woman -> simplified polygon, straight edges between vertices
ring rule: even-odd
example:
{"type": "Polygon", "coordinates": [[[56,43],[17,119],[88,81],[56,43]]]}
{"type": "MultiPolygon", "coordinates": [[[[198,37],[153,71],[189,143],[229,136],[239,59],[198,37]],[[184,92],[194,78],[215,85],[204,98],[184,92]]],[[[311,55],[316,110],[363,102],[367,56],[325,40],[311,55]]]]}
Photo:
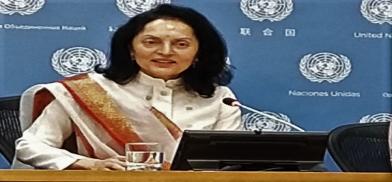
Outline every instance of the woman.
{"type": "Polygon", "coordinates": [[[164,148],[166,166],[169,166],[182,130],[189,129],[232,130],[240,128],[240,109],[221,104],[224,97],[235,97],[229,88],[225,87],[230,81],[232,76],[225,60],[227,53],[225,43],[219,34],[204,16],[191,9],[166,4],[131,18],[128,22],[117,30],[112,38],[110,59],[111,63],[108,68],[96,70],[102,74],[93,73],[78,76],[55,83],[35,86],[29,89],[23,94],[21,112],[22,128],[25,130],[22,137],[16,141],[16,155],[17,159],[36,168],[63,169],[87,169],[124,170],[124,145],[128,142],[152,141],[160,143],[164,148]],[[61,148],[64,141],[74,133],[77,141],[77,150],[74,154],[61,148]]]}
{"type": "Polygon", "coordinates": [[[389,141],[388,139],[389,143],[388,141],[389,144],[390,158],[391,168],[392,166],[392,122],[390,122],[389,131],[389,141]]]}

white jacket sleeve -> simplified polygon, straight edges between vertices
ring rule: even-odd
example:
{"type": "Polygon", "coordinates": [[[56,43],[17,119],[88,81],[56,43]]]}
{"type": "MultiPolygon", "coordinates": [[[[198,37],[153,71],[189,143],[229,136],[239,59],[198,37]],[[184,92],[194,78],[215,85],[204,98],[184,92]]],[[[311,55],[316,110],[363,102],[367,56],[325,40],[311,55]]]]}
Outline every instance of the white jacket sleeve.
{"type": "Polygon", "coordinates": [[[241,113],[240,108],[238,107],[228,106],[221,101],[225,98],[231,98],[236,99],[236,98],[233,92],[227,87],[219,87],[216,89],[220,89],[217,92],[220,104],[219,111],[219,116],[217,121],[213,129],[216,130],[242,130],[241,113]]]}
{"type": "Polygon", "coordinates": [[[389,138],[388,136],[389,140],[388,139],[389,142],[389,147],[390,153],[390,157],[391,167],[392,165],[392,122],[390,122],[389,131],[389,138]]]}
{"type": "Polygon", "coordinates": [[[79,159],[86,158],[83,156],[71,153],[61,148],[63,141],[69,137],[73,131],[71,122],[68,116],[58,101],[54,100],[46,107],[42,113],[33,123],[28,129],[23,132],[23,136],[16,141],[16,158],[19,160],[36,168],[53,169],[64,169],[79,159]]]}

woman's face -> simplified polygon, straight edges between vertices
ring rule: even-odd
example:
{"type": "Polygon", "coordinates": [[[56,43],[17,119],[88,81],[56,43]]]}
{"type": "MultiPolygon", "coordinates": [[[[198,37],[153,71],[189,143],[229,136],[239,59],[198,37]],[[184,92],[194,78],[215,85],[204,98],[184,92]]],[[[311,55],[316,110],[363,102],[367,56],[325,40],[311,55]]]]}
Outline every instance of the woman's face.
{"type": "Polygon", "coordinates": [[[192,64],[195,58],[199,45],[198,41],[195,36],[191,27],[184,23],[178,20],[168,19],[157,19],[145,25],[144,29],[140,33],[136,35],[132,42],[133,50],[130,51],[143,72],[153,77],[167,80],[176,78],[192,64]]]}

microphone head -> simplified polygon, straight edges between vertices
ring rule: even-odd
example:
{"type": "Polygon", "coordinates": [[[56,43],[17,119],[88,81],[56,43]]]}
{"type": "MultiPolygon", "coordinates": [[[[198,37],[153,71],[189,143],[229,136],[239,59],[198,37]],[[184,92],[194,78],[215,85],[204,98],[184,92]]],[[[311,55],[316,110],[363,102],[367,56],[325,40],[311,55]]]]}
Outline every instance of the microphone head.
{"type": "Polygon", "coordinates": [[[221,101],[225,104],[231,106],[235,106],[234,102],[238,102],[238,101],[232,98],[225,98],[221,101]]]}

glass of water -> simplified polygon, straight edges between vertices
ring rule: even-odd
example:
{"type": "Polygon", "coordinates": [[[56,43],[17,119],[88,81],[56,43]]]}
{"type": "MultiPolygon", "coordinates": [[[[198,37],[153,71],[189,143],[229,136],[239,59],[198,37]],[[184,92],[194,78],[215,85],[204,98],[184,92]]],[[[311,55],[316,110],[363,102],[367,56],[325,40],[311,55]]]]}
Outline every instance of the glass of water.
{"type": "Polygon", "coordinates": [[[162,166],[164,154],[159,144],[157,143],[153,143],[142,142],[138,143],[127,143],[125,146],[125,150],[126,160],[127,170],[132,171],[157,171],[162,169],[162,166]]]}

